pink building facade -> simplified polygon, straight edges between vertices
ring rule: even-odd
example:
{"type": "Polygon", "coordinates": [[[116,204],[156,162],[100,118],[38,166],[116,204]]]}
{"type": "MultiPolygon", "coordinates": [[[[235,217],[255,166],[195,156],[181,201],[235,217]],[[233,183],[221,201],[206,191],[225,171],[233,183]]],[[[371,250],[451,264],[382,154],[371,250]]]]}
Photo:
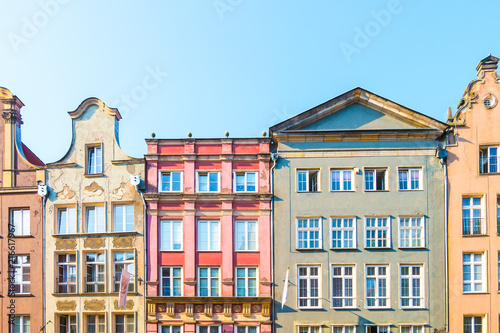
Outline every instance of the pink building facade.
{"type": "Polygon", "coordinates": [[[174,333],[218,333],[227,332],[262,333],[271,332],[272,273],[271,268],[271,193],[269,138],[231,139],[148,139],[146,159],[147,245],[147,332],[174,333]]]}

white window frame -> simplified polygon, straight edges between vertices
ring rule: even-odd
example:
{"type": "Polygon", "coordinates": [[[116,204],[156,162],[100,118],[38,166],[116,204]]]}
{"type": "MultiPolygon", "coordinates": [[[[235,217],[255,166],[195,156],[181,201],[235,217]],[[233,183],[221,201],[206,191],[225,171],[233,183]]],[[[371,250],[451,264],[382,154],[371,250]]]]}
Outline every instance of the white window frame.
{"type": "Polygon", "coordinates": [[[425,331],[424,325],[401,325],[400,328],[400,333],[424,333],[425,331]]]}
{"type": "Polygon", "coordinates": [[[85,331],[90,331],[89,328],[89,323],[90,325],[89,317],[94,315],[95,319],[95,320],[93,324],[95,327],[95,332],[97,333],[106,332],[107,327],[106,318],[106,313],[87,313],[89,314],[84,314],[85,326],[84,332],[85,331]],[[104,323],[99,323],[100,316],[104,319],[104,323]],[[102,331],[100,330],[103,329],[102,331]]]}
{"type": "Polygon", "coordinates": [[[106,210],[104,205],[91,205],[85,207],[85,233],[106,233],[106,210]],[[92,209],[94,212],[94,220],[90,222],[89,214],[92,209]],[[93,225],[93,231],[89,231],[89,223],[93,225]],[[99,226],[102,226],[102,230],[99,230],[99,226]]]}
{"type": "Polygon", "coordinates": [[[335,324],[331,326],[331,332],[334,333],[336,328],[340,328],[341,330],[342,331],[338,333],[356,333],[357,329],[357,325],[356,324],[348,325],[350,324],[342,325],[335,324]],[[347,330],[348,328],[353,329],[348,331],[347,330]]]}
{"type": "Polygon", "coordinates": [[[73,294],[77,293],[77,289],[78,285],[77,283],[78,275],[78,268],[77,263],[78,259],[76,253],[56,253],[56,287],[56,293],[61,294],[73,294]],[[59,269],[61,268],[67,273],[66,282],[60,282],[59,269]],[[59,256],[65,256],[65,262],[59,261],[59,256]],[[67,291],[65,292],[59,291],[66,286],[67,291]],[[74,256],[75,261],[70,261],[71,256],[74,256]],[[73,287],[74,291],[70,291],[73,287]]]}
{"type": "Polygon", "coordinates": [[[398,216],[398,222],[399,248],[426,248],[425,225],[425,216],[398,216]],[[419,245],[413,245],[413,241],[420,241],[419,245]],[[413,223],[419,221],[420,225],[418,226],[413,223]],[[402,224],[405,223],[408,222],[407,227],[402,224]],[[420,237],[418,237],[418,232],[420,232],[420,237]],[[404,244],[407,240],[408,245],[404,244]]]}
{"type": "Polygon", "coordinates": [[[473,314],[469,315],[464,315],[463,318],[463,332],[465,333],[465,322],[466,318],[470,318],[471,320],[471,333],[475,333],[474,326],[477,325],[476,320],[478,319],[480,320],[481,328],[481,333],[486,332],[485,327],[486,326],[485,319],[486,316],[483,314],[473,314]]]}
{"type": "Polygon", "coordinates": [[[487,290],[486,261],[486,253],[466,253],[464,252],[462,258],[463,265],[462,270],[463,292],[464,294],[483,293],[487,290]],[[481,279],[477,280],[474,278],[475,274],[475,267],[480,267],[481,273],[481,279]],[[466,280],[465,277],[465,267],[468,266],[470,270],[470,279],[466,280]],[[465,291],[465,284],[470,284],[470,291],[465,291]],[[465,261],[465,256],[469,255],[472,261],[465,261]],[[480,261],[475,261],[475,257],[479,255],[481,259],[480,261]],[[477,285],[481,284],[481,290],[475,290],[477,285]]]}
{"type": "Polygon", "coordinates": [[[296,172],[296,191],[300,193],[308,193],[306,192],[312,193],[321,192],[321,174],[320,169],[297,169],[296,172]],[[310,186],[311,180],[310,176],[311,178],[310,172],[315,172],[317,176],[316,179],[316,190],[311,189],[311,184],[310,186]],[[301,173],[305,174],[306,180],[305,189],[301,189],[300,185],[299,184],[299,174],[303,174],[301,173]]]}
{"type": "Polygon", "coordinates": [[[260,327],[258,326],[250,326],[234,325],[235,333],[249,333],[250,328],[255,328],[255,333],[259,333],[260,331],[260,327]]]}
{"type": "Polygon", "coordinates": [[[398,190],[401,191],[410,191],[423,190],[423,169],[420,167],[415,167],[411,168],[398,168],[398,190]],[[401,183],[402,182],[401,175],[404,174],[406,178],[406,188],[402,188],[401,183]],[[418,179],[417,178],[418,186],[414,186],[414,184],[412,179],[411,176],[417,173],[418,179]]]}
{"type": "Polygon", "coordinates": [[[375,327],[377,328],[376,333],[389,333],[391,332],[390,327],[390,325],[373,325],[369,324],[371,325],[365,325],[365,332],[368,333],[370,327],[375,327]],[[384,331],[380,330],[384,328],[385,329],[384,331]]]}
{"type": "Polygon", "coordinates": [[[258,192],[259,187],[258,186],[258,173],[259,172],[255,171],[233,170],[233,192],[238,193],[245,193],[243,192],[253,193],[258,192]],[[255,188],[254,190],[250,190],[248,189],[249,185],[248,176],[249,174],[253,174],[255,178],[255,185],[254,183],[255,188]],[[237,176],[243,174],[244,174],[244,181],[243,185],[244,189],[242,190],[238,190],[237,176]]]}
{"type": "Polygon", "coordinates": [[[184,187],[183,180],[183,171],[181,170],[160,170],[159,173],[159,183],[158,192],[163,192],[167,193],[169,192],[178,193],[183,192],[184,187]],[[180,174],[180,189],[178,190],[173,190],[173,174],[176,173],[180,174]],[[169,181],[170,190],[167,190],[163,188],[164,186],[163,175],[167,175],[165,174],[170,174],[170,183],[169,181]]]}
{"type": "Polygon", "coordinates": [[[297,217],[296,220],[296,250],[317,250],[323,248],[322,231],[322,217],[297,217]],[[300,227],[299,225],[300,221],[306,221],[306,227],[300,227]],[[311,233],[317,233],[319,238],[311,238],[311,233]],[[317,220],[318,226],[312,226],[311,228],[311,223],[315,223],[313,222],[317,220]],[[311,246],[310,242],[317,242],[317,246],[311,246]],[[306,236],[306,238],[300,239],[299,236],[301,234],[306,236]],[[306,246],[299,246],[301,241],[306,246]]]}
{"type": "MultiPolygon", "coordinates": [[[[197,325],[196,328],[196,332],[199,333],[202,331],[200,329],[203,327],[217,327],[217,331],[219,331],[216,333],[221,333],[221,329],[222,325],[197,325]]],[[[211,332],[210,332],[208,333],[213,333],[211,332]]]]}
{"type": "Polygon", "coordinates": [[[103,172],[103,166],[102,145],[88,145],[86,151],[87,149],[87,168],[86,170],[88,175],[95,175],[102,174],[103,172]],[[91,154],[93,154],[94,158],[91,158],[91,154]]]}
{"type": "Polygon", "coordinates": [[[484,202],[485,201],[483,196],[462,196],[462,236],[480,235],[484,235],[486,231],[485,221],[484,202]],[[480,199],[479,205],[474,204],[474,199],[480,199]],[[480,217],[474,216],[478,209],[480,212],[480,217]],[[469,200],[469,204],[464,205],[464,200],[469,200]],[[480,229],[478,233],[475,230],[478,224],[480,229]],[[469,215],[469,218],[464,217],[466,211],[469,215]],[[468,227],[467,229],[466,221],[468,221],[468,227]],[[477,223],[478,221],[479,218],[479,223],[477,223]]]}
{"type": "MultiPolygon", "coordinates": [[[[357,221],[356,217],[330,217],[330,248],[334,250],[345,249],[357,249],[357,233],[356,229],[357,225],[357,221]],[[341,245],[340,247],[334,246],[334,239],[333,235],[334,231],[340,233],[340,241],[341,245]],[[341,226],[339,227],[333,225],[334,221],[340,220],[341,226]],[[352,237],[350,240],[347,236],[346,238],[346,234],[352,233],[352,237]],[[345,246],[346,243],[352,242],[352,246],[345,246]],[[350,220],[352,224],[352,227],[348,226],[350,220]]],[[[335,242],[339,241],[337,239],[335,242]]]]}
{"type": "Polygon", "coordinates": [[[206,170],[208,171],[203,170],[199,170],[197,171],[196,172],[196,192],[201,193],[216,193],[220,192],[221,182],[221,172],[219,171],[214,171],[206,170]],[[207,176],[207,189],[204,191],[200,190],[200,179],[199,181],[200,174],[206,174],[207,176]],[[210,175],[213,174],[217,174],[217,190],[210,190],[210,175]]]}
{"type": "Polygon", "coordinates": [[[17,208],[15,209],[11,209],[10,213],[10,217],[9,234],[13,234],[15,236],[28,236],[31,234],[30,229],[30,208],[17,208]]]}
{"type": "Polygon", "coordinates": [[[60,332],[62,324],[61,323],[61,318],[65,316],[67,320],[65,333],[77,332],[78,330],[78,318],[76,314],[74,313],[60,313],[56,315],[56,316],[57,323],[56,332],[60,332]],[[74,318],[74,322],[70,322],[73,320],[74,318]],[[74,330],[71,329],[74,328],[74,330]]]}
{"type": "Polygon", "coordinates": [[[390,271],[390,265],[386,264],[378,264],[376,265],[365,265],[365,287],[366,309],[386,308],[391,308],[390,271]],[[385,290],[386,288],[385,296],[380,295],[379,283],[383,278],[385,281],[385,290]],[[372,297],[368,296],[371,289],[368,288],[368,280],[374,280],[374,286],[373,290],[376,294],[372,297]],[[374,268],[375,275],[368,275],[368,268],[374,268]],[[369,298],[373,298],[376,305],[368,305],[369,298]],[[385,268],[385,275],[379,273],[379,268],[385,268]],[[385,305],[380,305],[381,300],[385,300],[385,305]]]}
{"type": "Polygon", "coordinates": [[[218,220],[197,220],[197,251],[202,252],[217,252],[221,251],[221,222],[218,220]],[[207,223],[207,229],[208,231],[206,235],[201,235],[200,223],[207,223]],[[200,249],[200,240],[203,238],[207,240],[207,249],[200,249]],[[217,239],[212,239],[212,228],[216,228],[217,234],[217,239]]]}
{"type": "Polygon", "coordinates": [[[330,191],[334,192],[349,191],[355,191],[355,183],[354,170],[352,169],[330,169],[330,191]],[[339,189],[334,189],[333,186],[333,176],[334,172],[339,174],[339,189]],[[345,175],[349,175],[350,179],[348,180],[347,181],[345,175]],[[346,184],[346,180],[350,186],[345,186],[346,184]]]}
{"type": "Polygon", "coordinates": [[[134,232],[135,230],[135,208],[133,204],[129,204],[126,203],[122,204],[115,204],[113,207],[113,231],[116,232],[134,232]],[[128,230],[127,227],[128,223],[127,222],[127,207],[132,207],[132,230],[128,230]],[[117,211],[118,209],[122,209],[122,219],[123,220],[119,221],[117,215],[117,211]],[[121,225],[122,230],[117,230],[119,225],[121,225]]]}
{"type": "Polygon", "coordinates": [[[331,285],[331,293],[332,291],[331,300],[332,308],[340,309],[343,308],[356,308],[357,306],[356,301],[357,297],[356,286],[356,265],[340,264],[331,264],[331,280],[330,278],[331,285]],[[334,278],[340,278],[342,285],[342,296],[334,296],[333,294],[334,290],[333,281],[334,278]],[[351,284],[351,290],[352,296],[346,296],[346,290],[349,279],[351,284]],[[334,306],[334,299],[341,299],[342,305],[338,306],[334,306]],[[334,275],[334,269],[340,269],[340,275],[334,275]],[[346,272],[346,268],[350,268],[352,274],[348,275],[346,272]],[[346,305],[347,300],[352,302],[352,305],[346,305]]]}
{"type": "Polygon", "coordinates": [[[400,307],[403,309],[416,309],[425,307],[425,292],[424,269],[424,264],[400,264],[399,267],[399,277],[400,291],[399,295],[400,307]],[[403,279],[408,280],[408,296],[403,296],[403,279]],[[414,295],[415,289],[412,284],[418,280],[419,286],[419,295],[414,295]],[[403,298],[408,299],[409,305],[403,305],[403,298]],[[414,274],[413,271],[414,267],[419,269],[419,274],[414,274]],[[419,299],[420,305],[412,305],[413,301],[415,301],[419,299]],[[403,275],[403,268],[408,268],[408,274],[403,275]]]}
{"type": "Polygon", "coordinates": [[[303,329],[305,328],[307,329],[307,333],[321,333],[322,329],[321,330],[321,326],[317,325],[298,325],[297,328],[297,332],[300,333],[302,328],[303,329]]]}
{"type": "Polygon", "coordinates": [[[322,292],[321,269],[321,265],[297,265],[297,308],[302,309],[317,309],[322,307],[322,292]],[[300,284],[301,280],[305,280],[306,284],[306,296],[300,296],[300,284]],[[312,282],[316,280],[317,296],[312,296],[312,282]],[[308,271],[306,275],[301,275],[300,270],[304,268],[308,271]],[[313,268],[317,269],[317,275],[311,274],[311,269],[313,268]],[[301,300],[306,300],[306,305],[300,305],[301,300]],[[312,301],[317,301],[317,305],[311,305],[312,301]]]}
{"type": "Polygon", "coordinates": [[[14,295],[27,295],[31,294],[31,266],[30,255],[16,255],[12,256],[9,256],[9,264],[13,271],[14,281],[13,286],[14,284],[15,289],[19,288],[19,292],[15,292],[14,295]],[[24,280],[27,274],[23,271],[27,268],[28,270],[28,281],[24,280]]]}
{"type": "Polygon", "coordinates": [[[389,174],[388,168],[380,167],[382,168],[370,168],[364,169],[364,190],[369,192],[384,191],[388,191],[389,187],[388,180],[389,182],[388,172],[389,174]],[[385,173],[384,176],[384,188],[382,189],[377,189],[378,186],[377,181],[377,173],[382,171],[385,173]],[[368,186],[367,178],[368,173],[374,173],[372,174],[373,180],[373,188],[369,190],[367,184],[368,186]]]}
{"type": "Polygon", "coordinates": [[[17,317],[19,320],[19,326],[20,328],[19,333],[27,333],[31,332],[31,320],[30,315],[14,315],[14,319],[13,317],[14,323],[9,324],[10,328],[10,332],[14,332],[15,328],[15,323],[17,317]],[[29,325],[25,331],[25,321],[28,321],[28,325],[29,325]]]}
{"type": "Polygon", "coordinates": [[[84,273],[85,277],[84,279],[85,289],[85,293],[106,293],[106,276],[107,278],[106,269],[106,254],[103,252],[84,252],[85,263],[85,269],[84,273]],[[89,282],[88,269],[89,266],[92,267],[92,271],[96,274],[94,281],[89,282]],[[87,255],[95,255],[95,260],[93,261],[88,259],[87,255]],[[102,260],[98,260],[100,255],[102,255],[102,260]],[[92,291],[87,288],[91,287],[95,290],[92,291]],[[103,291],[99,291],[99,287],[101,287],[103,291]],[[100,273],[99,268],[103,268],[100,273]]]}
{"type": "Polygon", "coordinates": [[[235,220],[235,252],[255,252],[259,250],[259,225],[257,220],[235,220]],[[255,240],[255,244],[252,249],[251,243],[249,239],[249,224],[255,224],[255,234],[254,236],[255,240]],[[240,249],[241,241],[238,239],[239,229],[242,225],[244,229],[244,240],[242,241],[243,245],[243,249],[240,249]]]}
{"type": "Polygon", "coordinates": [[[78,228],[77,221],[77,211],[76,207],[72,206],[73,207],[58,207],[57,210],[57,234],[73,234],[77,233],[78,228]],[[64,210],[66,213],[66,219],[63,221],[61,218],[61,214],[64,210]],[[66,229],[66,232],[62,233],[61,231],[61,227],[63,224],[66,229]]]}
{"type": "Polygon", "coordinates": [[[500,153],[499,155],[500,146],[479,146],[479,174],[497,173],[500,172],[500,167],[499,161],[500,153]],[[491,151],[496,148],[496,155],[492,154],[491,151]],[[496,169],[492,167],[492,161],[496,162],[495,163],[496,169]],[[485,152],[486,149],[486,156],[484,156],[485,152]]]}
{"type": "Polygon", "coordinates": [[[123,332],[128,333],[133,333],[137,332],[136,320],[135,315],[134,313],[114,313],[113,316],[113,320],[114,332],[118,332],[118,326],[117,328],[118,323],[117,316],[123,316],[124,321],[123,326],[123,332]],[[129,316],[132,316],[133,331],[128,331],[127,328],[127,324],[128,326],[127,320],[129,316]]]}
{"type": "Polygon", "coordinates": [[[235,297],[259,297],[259,292],[258,267],[242,267],[238,266],[236,267],[235,268],[235,288],[234,286],[235,297]],[[243,279],[244,283],[245,295],[238,295],[238,281],[243,279]],[[249,295],[249,282],[250,280],[254,280],[255,284],[255,295],[249,295]],[[255,270],[255,276],[250,278],[249,274],[249,270],[255,270]],[[238,271],[242,271],[244,272],[244,276],[242,277],[238,277],[238,271]]]}
{"type": "Polygon", "coordinates": [[[365,248],[369,249],[372,248],[376,249],[377,248],[383,248],[381,249],[391,248],[391,220],[390,216],[375,216],[373,217],[369,216],[365,218],[365,248]],[[383,231],[386,230],[386,238],[379,238],[379,231],[383,231]],[[368,226],[369,220],[375,220],[375,226],[368,226]],[[381,227],[382,219],[385,219],[386,225],[381,227]],[[385,246],[379,246],[379,242],[385,242],[385,246]],[[371,236],[374,237],[368,237],[368,231],[372,232],[371,236]],[[375,245],[371,246],[373,241],[375,245]]]}
{"type": "Polygon", "coordinates": [[[180,325],[159,325],[158,328],[158,333],[163,333],[163,327],[167,327],[169,328],[169,332],[167,333],[176,333],[178,332],[174,332],[173,329],[178,327],[179,329],[178,333],[183,333],[183,324],[181,323],[178,324],[180,325]]]}
{"type": "Polygon", "coordinates": [[[183,220],[160,220],[160,251],[183,251],[183,220]],[[180,224],[180,235],[176,235],[175,231],[177,226],[178,229],[180,224]],[[168,230],[171,237],[166,237],[164,234],[168,230]],[[180,246],[179,248],[175,248],[176,246],[180,246]],[[179,239],[175,238],[179,237],[179,239]]]}
{"type": "Polygon", "coordinates": [[[198,267],[198,278],[197,285],[198,297],[217,297],[221,296],[221,267],[219,266],[207,266],[205,267],[198,267]],[[201,280],[206,278],[207,282],[207,295],[201,296],[201,280]],[[212,280],[217,280],[217,291],[218,295],[212,295],[211,284],[212,280]],[[205,277],[201,277],[201,270],[206,268],[207,272],[207,276],[205,277]],[[217,277],[212,277],[212,270],[217,270],[218,272],[217,277]]]}
{"type": "Polygon", "coordinates": [[[183,296],[183,267],[181,266],[161,266],[160,269],[160,292],[161,296],[168,297],[179,297],[183,296]],[[170,295],[165,295],[163,291],[164,291],[164,279],[166,279],[170,280],[170,295]],[[174,281],[179,281],[180,294],[176,295],[174,293],[174,281]],[[164,277],[163,274],[164,270],[170,270],[170,277],[164,277]],[[179,269],[180,271],[180,276],[174,276],[174,270],[176,270],[179,269]]]}
{"type": "Polygon", "coordinates": [[[129,282],[128,292],[136,292],[136,272],[137,268],[136,264],[136,255],[135,251],[119,250],[112,252],[113,266],[113,273],[114,282],[113,280],[114,288],[114,293],[119,291],[121,276],[121,269],[119,272],[116,265],[122,265],[128,269],[126,270],[131,274],[129,282]],[[130,253],[133,255],[133,259],[116,260],[115,257],[117,253],[130,253]],[[131,272],[128,268],[131,265],[133,265],[133,271],[131,272]]]}

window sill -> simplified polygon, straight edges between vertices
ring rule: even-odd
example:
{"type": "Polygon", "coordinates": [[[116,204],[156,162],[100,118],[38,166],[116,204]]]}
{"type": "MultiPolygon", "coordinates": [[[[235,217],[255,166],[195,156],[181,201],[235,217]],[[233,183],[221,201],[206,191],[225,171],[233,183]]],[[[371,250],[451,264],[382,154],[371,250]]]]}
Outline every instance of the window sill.
{"type": "Polygon", "coordinates": [[[390,250],[393,248],[391,247],[364,247],[365,250],[390,250]]]}
{"type": "Polygon", "coordinates": [[[79,237],[100,236],[107,236],[134,235],[138,233],[135,231],[122,231],[120,232],[115,232],[95,233],[78,233],[58,234],[52,234],[51,236],[56,238],[69,237],[79,237]]]}
{"type": "Polygon", "coordinates": [[[257,250],[236,250],[233,252],[238,253],[258,253],[261,251],[257,250]]]}
{"type": "Polygon", "coordinates": [[[315,310],[324,309],[320,306],[316,306],[318,307],[297,307],[297,309],[304,310],[315,310]]]}
{"type": "Polygon", "coordinates": [[[333,247],[335,248],[330,248],[330,250],[334,251],[338,250],[343,251],[349,251],[356,250],[359,248],[355,247],[348,247],[350,248],[345,247],[339,248],[341,247],[333,247]]]}
{"type": "Polygon", "coordinates": [[[404,250],[414,250],[412,249],[421,250],[426,249],[426,247],[425,246],[405,247],[400,247],[402,246],[398,247],[399,249],[404,250]]]}
{"type": "Polygon", "coordinates": [[[344,192],[356,192],[356,190],[330,190],[331,193],[344,192]]]}
{"type": "Polygon", "coordinates": [[[465,238],[474,237],[485,237],[489,235],[485,234],[462,234],[462,237],[467,237],[465,238]]]}
{"type": "Polygon", "coordinates": [[[331,307],[331,309],[336,310],[352,310],[357,309],[357,306],[351,306],[349,307],[331,307]]]}
{"type": "Polygon", "coordinates": [[[35,296],[30,293],[19,293],[15,294],[7,294],[7,297],[13,298],[16,297],[33,297],[35,296]]]}
{"type": "Polygon", "coordinates": [[[470,292],[462,292],[463,295],[485,295],[490,294],[489,292],[481,291],[476,292],[472,291],[470,292]]]}
{"type": "Polygon", "coordinates": [[[421,192],[425,189],[405,189],[401,190],[403,189],[398,189],[399,192],[421,192]]]}
{"type": "Polygon", "coordinates": [[[222,251],[220,250],[198,250],[195,252],[204,253],[222,253],[222,251]]]}
{"type": "Polygon", "coordinates": [[[371,310],[391,310],[391,307],[389,306],[385,306],[387,307],[366,307],[366,309],[371,310]]]}
{"type": "Polygon", "coordinates": [[[7,238],[16,239],[30,238],[34,238],[34,236],[30,235],[14,235],[7,238]]]}
{"type": "Polygon", "coordinates": [[[170,194],[168,193],[177,194],[181,194],[185,192],[183,191],[158,191],[159,194],[170,194]]]}
{"type": "Polygon", "coordinates": [[[166,250],[160,249],[159,252],[162,252],[181,253],[185,251],[183,249],[179,250],[166,250]]]}
{"type": "Polygon", "coordinates": [[[84,176],[90,178],[99,177],[103,177],[104,175],[104,173],[100,172],[102,173],[91,174],[85,173],[84,176]]]}
{"type": "Polygon", "coordinates": [[[321,191],[296,191],[296,193],[321,193],[321,191]]]}
{"type": "Polygon", "coordinates": [[[322,248],[296,248],[297,251],[321,251],[324,249],[322,248]]]}
{"type": "Polygon", "coordinates": [[[256,191],[233,191],[234,194],[246,193],[251,194],[255,194],[259,192],[256,191]]]}
{"type": "Polygon", "coordinates": [[[479,176],[484,175],[500,175],[500,172],[484,172],[482,173],[478,173],[479,176]]]}
{"type": "Polygon", "coordinates": [[[390,192],[390,190],[366,190],[365,188],[364,192],[368,193],[373,192],[390,192]]]}

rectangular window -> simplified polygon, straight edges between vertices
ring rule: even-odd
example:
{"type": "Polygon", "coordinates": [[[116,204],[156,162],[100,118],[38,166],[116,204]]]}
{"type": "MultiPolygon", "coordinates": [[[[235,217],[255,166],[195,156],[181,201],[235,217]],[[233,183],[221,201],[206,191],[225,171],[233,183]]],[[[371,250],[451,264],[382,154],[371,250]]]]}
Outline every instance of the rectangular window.
{"type": "Polygon", "coordinates": [[[30,316],[28,315],[15,315],[13,319],[13,322],[10,326],[10,331],[13,333],[30,333],[30,316]]]}
{"type": "Polygon", "coordinates": [[[197,333],[221,333],[221,326],[197,326],[197,333]]]}
{"type": "Polygon", "coordinates": [[[175,296],[182,296],[182,267],[161,267],[161,284],[162,296],[168,296],[166,297],[175,296]]]}
{"type": "Polygon", "coordinates": [[[297,170],[297,192],[319,192],[319,170],[297,170]]]}
{"type": "Polygon", "coordinates": [[[462,200],[463,224],[463,235],[478,235],[483,234],[483,220],[482,197],[464,197],[462,200]]]}
{"type": "Polygon", "coordinates": [[[245,267],[237,267],[236,270],[236,296],[241,297],[253,297],[257,296],[257,290],[258,286],[257,281],[257,268],[245,267]]]}
{"type": "Polygon", "coordinates": [[[257,251],[258,247],[257,246],[257,221],[236,221],[236,251],[257,251]]]}
{"type": "Polygon", "coordinates": [[[168,172],[160,172],[160,182],[161,180],[160,191],[163,192],[181,192],[183,188],[182,186],[183,180],[183,172],[181,171],[172,171],[168,172]]]}
{"type": "Polygon", "coordinates": [[[387,169],[367,169],[364,171],[365,175],[365,191],[382,191],[388,189],[387,184],[387,169]]]}
{"type": "Polygon", "coordinates": [[[220,289],[220,267],[199,267],[199,274],[198,289],[199,296],[203,296],[216,297],[220,295],[219,291],[220,289]]]}
{"type": "Polygon", "coordinates": [[[498,172],[498,147],[480,147],[479,154],[479,173],[494,173],[498,172]]]}
{"type": "Polygon", "coordinates": [[[399,217],[399,248],[416,248],[425,247],[425,240],[424,221],[424,217],[399,217]]]}
{"type": "Polygon", "coordinates": [[[160,330],[159,333],[181,333],[182,331],[182,326],[160,326],[160,330]]]}
{"type": "Polygon", "coordinates": [[[371,265],[366,267],[366,304],[367,308],[385,308],[390,307],[389,273],[389,265],[371,265]]]}
{"type": "Polygon", "coordinates": [[[424,331],[423,326],[416,326],[404,325],[406,326],[401,326],[400,331],[400,333],[423,333],[424,331]]]}
{"type": "Polygon", "coordinates": [[[389,326],[375,326],[369,325],[371,326],[366,326],[366,333],[390,333],[390,329],[389,326]]]}
{"type": "Polygon", "coordinates": [[[354,266],[350,265],[333,265],[332,268],[332,308],[342,308],[355,307],[356,292],[355,285],[355,270],[354,266]]]}
{"type": "Polygon", "coordinates": [[[64,207],[57,210],[57,234],[73,234],[77,232],[76,207],[64,207]]]}
{"type": "Polygon", "coordinates": [[[10,219],[11,217],[9,229],[9,234],[14,234],[14,236],[26,236],[30,235],[30,209],[12,209],[10,213],[10,219]]]}
{"type": "Polygon", "coordinates": [[[132,333],[136,332],[135,327],[135,319],[133,314],[131,314],[117,315],[119,314],[115,315],[115,333],[132,333]]]}
{"type": "Polygon", "coordinates": [[[105,284],[106,280],[105,278],[106,274],[105,265],[105,253],[86,253],[85,255],[86,275],[85,279],[86,291],[88,293],[100,293],[105,292],[105,284]]]}
{"type": "Polygon", "coordinates": [[[130,232],[134,231],[134,205],[114,205],[114,232],[130,232]]]}
{"type": "Polygon", "coordinates": [[[76,293],[76,279],[77,273],[76,258],[76,254],[58,254],[57,257],[57,293],[76,293]]]}
{"type": "Polygon", "coordinates": [[[99,146],[97,146],[92,147],[87,147],[87,163],[88,161],[87,170],[87,174],[98,174],[102,173],[102,148],[99,146]]]}
{"type": "Polygon", "coordinates": [[[297,249],[322,249],[322,236],[320,220],[319,218],[310,218],[306,219],[300,218],[297,221],[297,249]]]}
{"type": "Polygon", "coordinates": [[[500,235],[500,196],[497,196],[497,235],[500,235]]]}
{"type": "Polygon", "coordinates": [[[398,175],[399,177],[399,191],[410,190],[422,190],[422,168],[410,168],[408,169],[399,169],[398,175]]]}
{"type": "Polygon", "coordinates": [[[103,314],[89,314],[85,316],[86,325],[86,332],[99,333],[104,333],[106,332],[106,328],[105,315],[103,314]]]}
{"type": "Polygon", "coordinates": [[[400,303],[402,308],[420,308],[424,306],[424,296],[423,283],[423,270],[421,265],[401,265],[400,268],[400,303]]]}
{"type": "MultiPolygon", "coordinates": [[[[500,251],[498,254],[498,290],[500,293],[500,251]]],[[[500,325],[500,316],[499,318],[499,327],[500,325]]]]}
{"type": "Polygon", "coordinates": [[[198,221],[198,251],[220,251],[220,221],[206,221],[200,220],[202,221],[198,221]]]}
{"type": "Polygon", "coordinates": [[[298,266],[298,308],[317,308],[321,307],[320,300],[321,300],[320,293],[320,266],[298,266]]]}
{"type": "Polygon", "coordinates": [[[321,331],[321,330],[320,326],[298,326],[298,333],[320,333],[321,331]]]}
{"type": "Polygon", "coordinates": [[[30,256],[9,256],[9,260],[12,266],[14,275],[14,294],[30,294],[30,256]]]}
{"type": "Polygon", "coordinates": [[[258,333],[259,331],[259,327],[257,326],[234,326],[235,330],[235,333],[258,333]]]}
{"type": "Polygon", "coordinates": [[[332,326],[332,333],[355,333],[356,331],[356,327],[354,326],[332,326]]]}
{"type": "Polygon", "coordinates": [[[132,292],[135,291],[135,256],[134,252],[130,251],[131,252],[114,252],[114,278],[115,276],[114,283],[114,292],[119,292],[121,276],[122,270],[125,270],[131,274],[129,282],[128,292],[132,292]]]}
{"type": "Polygon", "coordinates": [[[181,251],[183,243],[183,222],[179,220],[178,221],[172,220],[174,221],[169,221],[161,220],[160,225],[161,231],[160,240],[161,244],[160,249],[162,251],[181,251]]]}
{"type": "Polygon", "coordinates": [[[356,218],[331,218],[331,249],[351,249],[356,248],[356,218]]]}
{"type": "Polygon", "coordinates": [[[386,248],[390,247],[390,225],[388,217],[376,217],[372,218],[365,218],[365,248],[386,248]]]}
{"type": "Polygon", "coordinates": [[[88,206],[85,210],[85,229],[87,233],[102,233],[106,232],[105,213],[105,206],[88,206]]]}
{"type": "Polygon", "coordinates": [[[57,315],[57,333],[76,333],[77,331],[77,319],[76,315],[72,314],[73,315],[57,315]]]}
{"type": "Polygon", "coordinates": [[[485,284],[485,280],[486,274],[485,275],[484,254],[482,253],[463,253],[463,292],[484,292],[486,283],[485,284]]]}
{"type": "Polygon", "coordinates": [[[256,192],[257,190],[257,172],[241,172],[239,171],[234,173],[234,192],[256,192]]]}
{"type": "Polygon", "coordinates": [[[482,316],[464,316],[464,328],[463,332],[466,333],[483,333],[483,321],[484,317],[482,316]]]}
{"type": "Polygon", "coordinates": [[[353,176],[353,170],[331,170],[331,191],[350,191],[354,189],[353,182],[354,177],[353,176]]]}
{"type": "Polygon", "coordinates": [[[216,171],[212,172],[204,172],[198,171],[197,174],[197,185],[198,183],[197,190],[199,192],[218,192],[220,191],[219,186],[220,176],[220,172],[216,171]]]}

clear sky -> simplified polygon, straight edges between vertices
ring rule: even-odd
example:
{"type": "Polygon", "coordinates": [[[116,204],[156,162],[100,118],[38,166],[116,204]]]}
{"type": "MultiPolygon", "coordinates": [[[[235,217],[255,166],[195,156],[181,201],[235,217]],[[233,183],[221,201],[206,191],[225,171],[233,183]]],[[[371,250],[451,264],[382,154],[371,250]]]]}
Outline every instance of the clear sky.
{"type": "Polygon", "coordinates": [[[500,1],[359,0],[355,1],[321,0],[310,1],[218,0],[179,1],[167,0],[130,1],[126,0],[46,0],[34,1],[24,0],[3,2],[0,24],[0,83],[23,101],[23,140],[44,162],[55,162],[67,152],[71,137],[71,121],[67,111],[75,110],[84,99],[97,96],[108,105],[119,109],[123,117],[120,122],[121,146],[128,155],[139,157],[145,153],[145,140],[153,131],[157,138],[185,138],[190,131],[195,138],[222,137],[228,130],[231,137],[261,136],[268,127],[358,86],[444,122],[449,105],[454,111],[466,86],[476,76],[475,65],[490,53],[500,57],[500,39],[498,17],[500,1]]]}

